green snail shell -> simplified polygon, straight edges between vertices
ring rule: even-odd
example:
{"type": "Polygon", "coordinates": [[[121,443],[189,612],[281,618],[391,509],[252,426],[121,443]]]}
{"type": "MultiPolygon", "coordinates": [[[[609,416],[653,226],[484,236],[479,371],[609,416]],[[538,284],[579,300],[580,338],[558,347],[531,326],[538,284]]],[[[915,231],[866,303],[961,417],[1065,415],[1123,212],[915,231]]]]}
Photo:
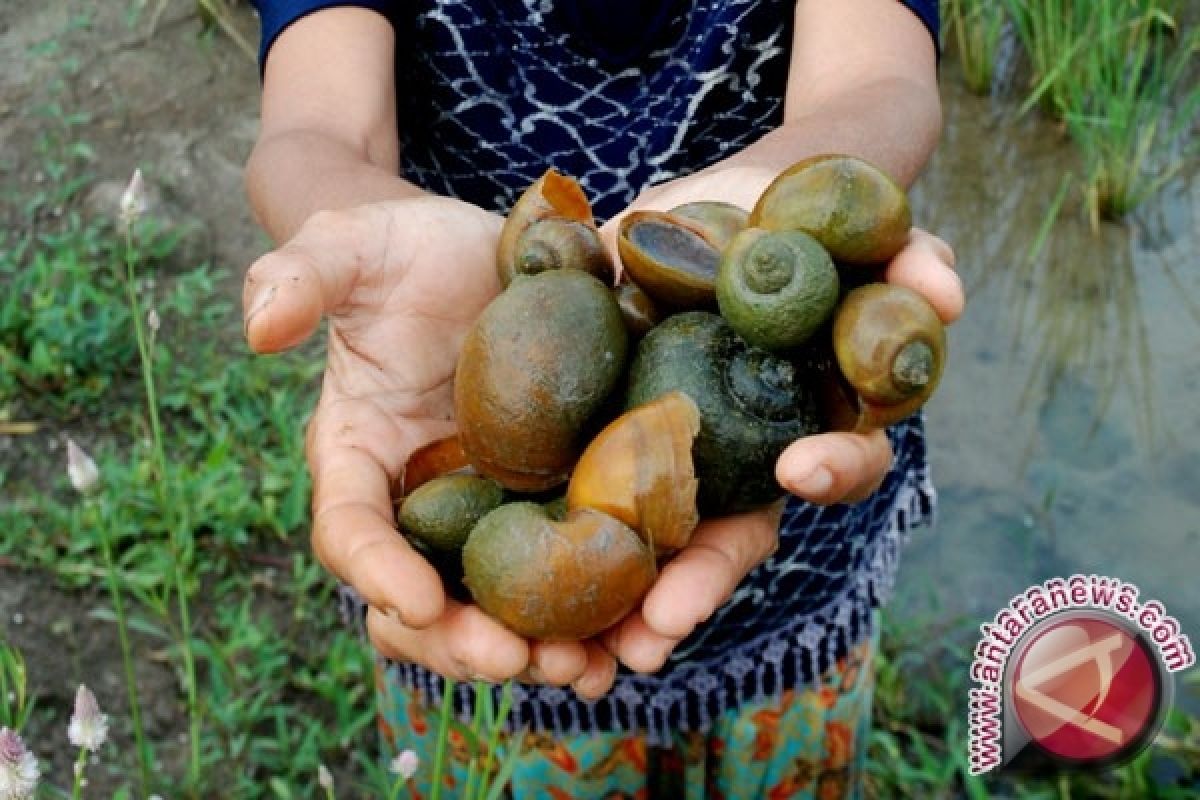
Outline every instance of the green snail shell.
{"type": "Polygon", "coordinates": [[[698,504],[703,515],[717,515],[753,508],[770,502],[784,493],[774,478],[775,460],[793,440],[818,431],[816,402],[804,383],[804,373],[787,360],[745,343],[720,316],[707,312],[684,312],[668,318],[642,339],[630,370],[626,408],[632,408],[672,391],[682,391],[696,403],[700,413],[700,432],[693,446],[696,476],[699,481],[698,504]]]}
{"type": "Polygon", "coordinates": [[[720,311],[736,332],[752,345],[775,351],[792,350],[807,341],[827,320],[837,303],[839,292],[838,272],[826,250],[812,237],[800,231],[771,232],[751,227],[737,235],[723,254],[716,279],[716,295],[720,311]]]}
{"type": "Polygon", "coordinates": [[[471,530],[482,516],[500,505],[505,497],[502,487],[492,479],[468,474],[451,474],[437,477],[416,489],[401,501],[397,521],[403,530],[434,548],[442,550],[456,550],[463,546],[471,530]]]}

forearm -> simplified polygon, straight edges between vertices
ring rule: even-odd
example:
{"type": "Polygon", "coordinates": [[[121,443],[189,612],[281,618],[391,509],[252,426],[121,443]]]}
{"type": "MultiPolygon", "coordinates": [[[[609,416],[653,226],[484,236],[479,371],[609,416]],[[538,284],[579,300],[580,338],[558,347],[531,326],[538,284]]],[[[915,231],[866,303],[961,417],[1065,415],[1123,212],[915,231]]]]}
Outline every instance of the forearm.
{"type": "Polygon", "coordinates": [[[375,160],[363,152],[319,131],[294,129],[262,137],[257,143],[247,163],[245,177],[247,194],[258,222],[277,244],[289,239],[312,213],[322,210],[352,207],[368,203],[401,199],[422,194],[422,190],[398,176],[387,155],[375,160]]]}
{"type": "Polygon", "coordinates": [[[859,157],[881,168],[906,188],[915,181],[935,149],[941,130],[941,109],[936,91],[904,79],[882,79],[849,92],[826,98],[800,96],[787,122],[727,161],[727,166],[757,167],[775,173],[808,156],[824,153],[839,153],[859,157]]]}
{"type": "MultiPolygon", "coordinates": [[[[941,131],[941,111],[938,95],[927,86],[902,79],[886,78],[850,90],[827,96],[795,96],[785,123],[737,153],[692,176],[670,183],[670,205],[697,200],[722,200],[749,209],[776,174],[808,156],[827,153],[853,155],[873,163],[907,188],[919,175],[935,148],[941,131]]],[[[657,206],[663,198],[652,198],[657,206]]]]}

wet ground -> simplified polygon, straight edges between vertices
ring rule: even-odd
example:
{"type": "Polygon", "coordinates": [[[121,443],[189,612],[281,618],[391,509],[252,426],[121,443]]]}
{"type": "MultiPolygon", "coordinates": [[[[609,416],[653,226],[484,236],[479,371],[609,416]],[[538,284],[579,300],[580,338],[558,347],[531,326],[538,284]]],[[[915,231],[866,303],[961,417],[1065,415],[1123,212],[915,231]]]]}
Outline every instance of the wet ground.
{"type": "Polygon", "coordinates": [[[1012,102],[970,96],[948,75],[944,81],[947,121],[944,142],[914,194],[917,220],[954,243],[969,295],[967,314],[950,332],[951,356],[943,384],[928,410],[932,465],[941,500],[938,528],[915,536],[904,557],[897,606],[907,614],[931,609],[983,621],[1026,587],[1055,576],[1096,573],[1136,583],[1145,599],[1157,597],[1194,637],[1200,636],[1200,416],[1196,399],[1200,370],[1200,188],[1195,165],[1122,224],[1104,223],[1094,232],[1071,189],[1042,250],[1031,252],[1062,184],[1064,171],[1081,170],[1068,144],[1044,120],[1015,118],[1012,102]]]}

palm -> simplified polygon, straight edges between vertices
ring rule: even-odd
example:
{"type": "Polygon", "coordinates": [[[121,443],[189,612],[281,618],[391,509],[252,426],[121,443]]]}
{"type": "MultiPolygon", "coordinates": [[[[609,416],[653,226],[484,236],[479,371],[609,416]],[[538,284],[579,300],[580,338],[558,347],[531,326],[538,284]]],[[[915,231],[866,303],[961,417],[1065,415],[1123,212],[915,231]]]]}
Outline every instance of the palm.
{"type": "Polygon", "coordinates": [[[452,415],[452,385],[458,350],[469,325],[499,290],[494,267],[495,238],[500,220],[472,207],[439,198],[424,198],[371,208],[373,227],[386,233],[360,254],[361,264],[355,285],[342,303],[331,309],[327,369],[318,414],[334,414],[345,401],[367,402],[380,418],[373,423],[367,414],[368,435],[374,442],[393,442],[386,459],[390,466],[406,458],[410,447],[445,433],[452,415]],[[401,428],[404,435],[399,441],[386,438],[392,425],[401,428]]]}

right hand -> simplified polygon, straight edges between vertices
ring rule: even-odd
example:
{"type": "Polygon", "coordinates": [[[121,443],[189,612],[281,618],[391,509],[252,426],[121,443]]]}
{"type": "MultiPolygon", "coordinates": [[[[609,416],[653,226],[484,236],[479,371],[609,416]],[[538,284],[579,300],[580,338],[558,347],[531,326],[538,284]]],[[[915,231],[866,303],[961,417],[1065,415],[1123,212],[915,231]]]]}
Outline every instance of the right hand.
{"type": "Polygon", "coordinates": [[[463,605],[446,596],[438,574],[396,531],[390,488],[415,448],[454,432],[452,388],[458,352],[469,326],[499,291],[494,252],[503,219],[462,202],[432,195],[313,215],[288,243],[259,259],[247,272],[243,298],[247,341],[254,351],[271,354],[307,340],[324,316],[329,318],[328,354],[321,394],[307,432],[306,451],[313,482],[313,544],[316,555],[335,575],[355,588],[368,604],[367,628],[374,645],[386,657],[415,662],[455,680],[483,679],[498,682],[513,678],[573,686],[584,697],[598,697],[608,690],[615,675],[615,660],[595,642],[534,642],[518,637],[473,605],[463,605]]]}

